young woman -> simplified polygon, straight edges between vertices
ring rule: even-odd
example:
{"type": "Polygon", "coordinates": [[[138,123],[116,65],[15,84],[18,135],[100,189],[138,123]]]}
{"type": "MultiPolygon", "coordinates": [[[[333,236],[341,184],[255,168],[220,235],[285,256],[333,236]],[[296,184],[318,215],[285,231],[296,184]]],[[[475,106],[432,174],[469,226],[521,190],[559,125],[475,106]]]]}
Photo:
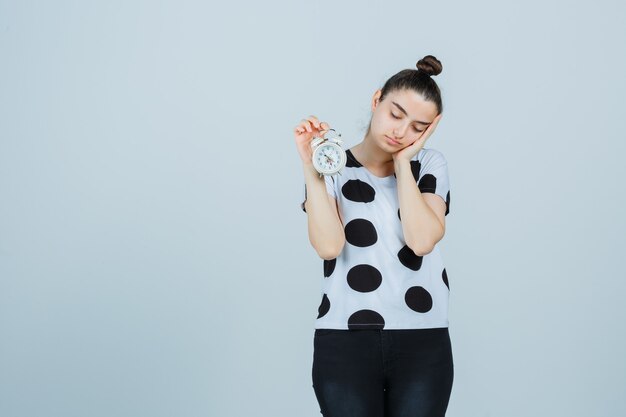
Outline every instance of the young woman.
{"type": "Polygon", "coordinates": [[[363,141],[346,150],[347,162],[340,175],[320,177],[312,163],[311,140],[328,132],[330,125],[311,115],[295,127],[295,141],[303,164],[305,180],[304,197],[301,207],[307,214],[309,241],[323,260],[322,297],[315,326],[312,377],[314,391],[324,417],[436,417],[445,415],[453,383],[453,361],[447,318],[449,289],[447,274],[437,244],[445,234],[445,217],[449,212],[450,197],[447,164],[442,152],[423,146],[435,129],[441,117],[442,105],[439,87],[431,77],[441,73],[442,65],[435,57],[428,55],[417,62],[417,69],[406,69],[395,74],[373,96],[371,121],[363,141]]]}

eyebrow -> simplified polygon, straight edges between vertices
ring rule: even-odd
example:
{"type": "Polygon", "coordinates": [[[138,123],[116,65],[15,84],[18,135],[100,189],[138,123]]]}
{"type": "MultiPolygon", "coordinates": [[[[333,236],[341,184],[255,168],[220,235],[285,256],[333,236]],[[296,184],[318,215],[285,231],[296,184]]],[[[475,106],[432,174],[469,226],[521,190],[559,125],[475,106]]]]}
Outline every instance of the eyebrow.
{"type": "MultiPolygon", "coordinates": [[[[398,103],[392,101],[392,103],[400,109],[404,114],[408,116],[408,114],[405,109],[401,107],[398,103]]],[[[429,122],[425,122],[417,120],[415,120],[416,122],[422,124],[427,125],[431,124],[429,122]]]]}

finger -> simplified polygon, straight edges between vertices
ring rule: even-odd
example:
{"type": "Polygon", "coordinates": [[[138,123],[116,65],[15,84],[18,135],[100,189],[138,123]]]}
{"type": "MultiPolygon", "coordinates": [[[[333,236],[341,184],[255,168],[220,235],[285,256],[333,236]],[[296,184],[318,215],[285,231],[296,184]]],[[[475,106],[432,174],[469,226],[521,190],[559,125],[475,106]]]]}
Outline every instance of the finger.
{"type": "Polygon", "coordinates": [[[435,129],[440,120],[442,115],[440,114],[433,120],[424,133],[424,134],[426,137],[430,136],[435,129]]]}
{"type": "Polygon", "coordinates": [[[329,124],[325,122],[321,122],[320,125],[320,133],[322,136],[324,135],[331,130],[329,124]]]}
{"type": "Polygon", "coordinates": [[[439,116],[437,116],[430,125],[429,125],[427,130],[430,131],[434,129],[438,123],[439,119],[439,116]]]}
{"type": "Polygon", "coordinates": [[[431,123],[431,125],[436,125],[438,123],[442,116],[442,114],[440,114],[436,116],[431,123]]]}
{"type": "Polygon", "coordinates": [[[302,119],[302,123],[301,124],[305,127],[307,131],[312,132],[311,125],[310,121],[306,119],[302,119]]]}
{"type": "Polygon", "coordinates": [[[320,125],[319,126],[319,121],[315,116],[311,115],[307,120],[311,122],[315,127],[319,129],[320,125]]]}
{"type": "Polygon", "coordinates": [[[417,141],[418,142],[424,143],[428,138],[430,135],[430,129],[429,131],[431,124],[421,135],[417,141]]]}
{"type": "Polygon", "coordinates": [[[433,128],[434,129],[435,129],[441,119],[442,115],[443,114],[439,114],[434,120],[432,124],[430,125],[434,125],[433,128]]]}
{"type": "Polygon", "coordinates": [[[318,127],[320,122],[319,123],[319,119],[316,116],[312,115],[310,115],[307,119],[313,123],[316,127],[318,127]]]}

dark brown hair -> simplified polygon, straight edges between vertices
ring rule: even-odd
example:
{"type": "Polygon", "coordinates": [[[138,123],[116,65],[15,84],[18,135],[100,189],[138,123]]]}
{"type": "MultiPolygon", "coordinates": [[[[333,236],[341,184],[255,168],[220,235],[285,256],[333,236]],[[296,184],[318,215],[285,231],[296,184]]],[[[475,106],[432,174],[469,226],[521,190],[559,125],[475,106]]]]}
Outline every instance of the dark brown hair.
{"type": "Polygon", "coordinates": [[[442,64],[437,58],[431,55],[427,55],[416,63],[417,69],[408,69],[402,70],[391,77],[387,80],[382,88],[381,96],[379,100],[381,101],[390,93],[394,91],[408,89],[413,90],[422,96],[424,100],[433,102],[436,106],[438,115],[442,113],[443,108],[440,90],[437,84],[431,77],[442,73],[442,64]]]}

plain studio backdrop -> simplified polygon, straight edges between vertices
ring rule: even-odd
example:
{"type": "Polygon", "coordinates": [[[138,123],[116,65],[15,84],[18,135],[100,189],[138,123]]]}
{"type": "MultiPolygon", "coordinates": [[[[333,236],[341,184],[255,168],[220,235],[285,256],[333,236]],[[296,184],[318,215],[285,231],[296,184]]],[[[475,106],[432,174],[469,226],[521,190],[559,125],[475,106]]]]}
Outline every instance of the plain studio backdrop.
{"type": "Polygon", "coordinates": [[[626,415],[625,236],[625,141],[626,6],[621,1],[431,2],[400,1],[278,2],[124,1],[0,1],[0,415],[9,417],[212,416],[320,416],[311,381],[314,323],[321,298],[322,262],[308,241],[306,215],[301,209],[304,178],[292,131],[301,119],[313,114],[341,132],[348,148],[363,140],[369,119],[372,94],[390,76],[430,53],[441,60],[444,71],[435,78],[442,90],[445,115],[425,146],[441,150],[449,162],[451,209],[441,247],[451,288],[449,314],[455,373],[447,416],[550,416],[585,417],[626,415]]]}

